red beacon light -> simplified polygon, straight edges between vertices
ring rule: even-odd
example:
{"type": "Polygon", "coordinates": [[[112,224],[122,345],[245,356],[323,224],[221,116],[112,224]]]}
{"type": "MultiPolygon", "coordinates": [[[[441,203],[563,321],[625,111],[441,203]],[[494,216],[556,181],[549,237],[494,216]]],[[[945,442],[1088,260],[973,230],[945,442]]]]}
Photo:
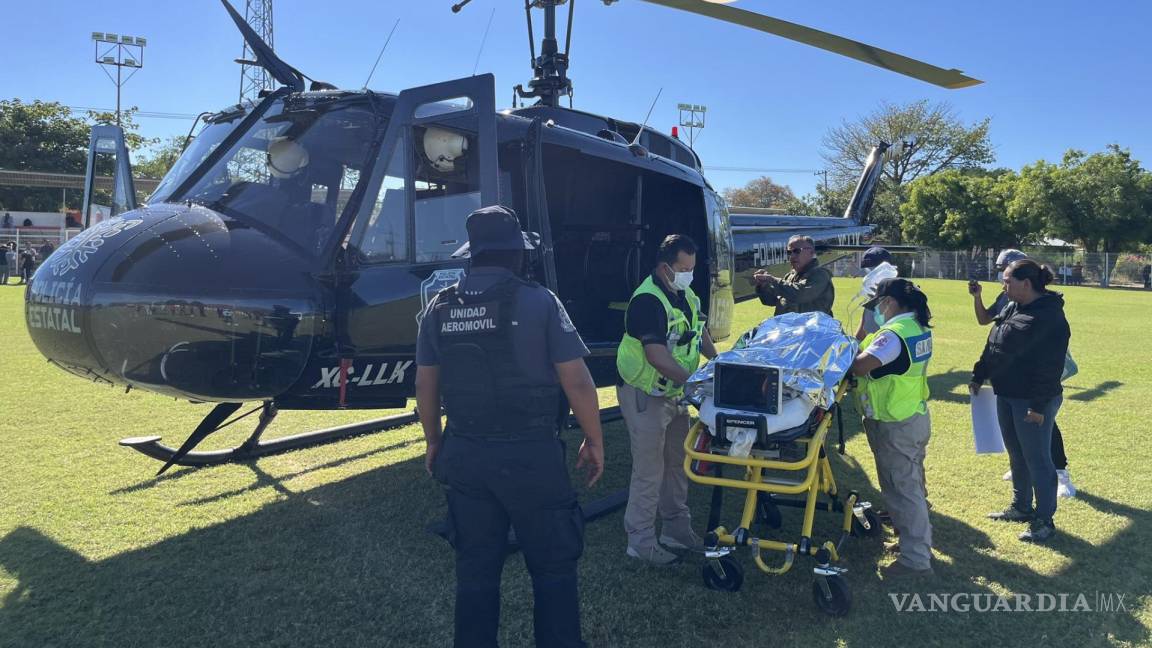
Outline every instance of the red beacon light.
{"type": "Polygon", "coordinates": [[[678,128],[677,126],[673,126],[671,130],[671,134],[673,138],[679,139],[679,133],[678,128]]]}

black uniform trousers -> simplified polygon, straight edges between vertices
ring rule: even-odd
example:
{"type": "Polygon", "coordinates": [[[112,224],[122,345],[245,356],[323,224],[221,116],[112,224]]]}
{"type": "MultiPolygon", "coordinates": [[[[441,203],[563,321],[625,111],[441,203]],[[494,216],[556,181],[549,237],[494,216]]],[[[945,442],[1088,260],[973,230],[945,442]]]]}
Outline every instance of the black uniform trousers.
{"type": "Polygon", "coordinates": [[[583,518],[568,476],[563,443],[555,438],[532,440],[498,441],[455,435],[449,430],[434,466],[435,477],[445,486],[448,501],[449,537],[456,551],[455,647],[496,647],[500,612],[500,578],[507,551],[509,526],[514,530],[533,582],[535,642],[538,647],[582,647],[577,581],[577,562],[583,551],[583,518]]]}

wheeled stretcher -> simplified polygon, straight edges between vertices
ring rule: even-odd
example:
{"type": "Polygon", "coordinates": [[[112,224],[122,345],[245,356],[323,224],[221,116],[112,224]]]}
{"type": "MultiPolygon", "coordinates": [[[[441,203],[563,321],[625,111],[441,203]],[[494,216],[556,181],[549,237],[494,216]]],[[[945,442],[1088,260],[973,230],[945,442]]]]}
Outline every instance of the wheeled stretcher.
{"type": "MultiPolygon", "coordinates": [[[[844,495],[838,490],[825,446],[833,418],[840,419],[839,405],[852,379],[846,375],[836,388],[834,400],[827,409],[806,405],[803,398],[785,402],[776,397],[773,407],[763,412],[723,412],[708,397],[698,406],[702,417],[690,430],[685,442],[686,456],[684,468],[692,482],[714,486],[702,576],[707,588],[736,592],[743,585],[743,569],[735,554],[739,549],[748,549],[756,566],[766,574],[785,574],[799,558],[813,560],[813,599],[818,608],[834,617],[846,614],[851,606],[851,595],[844,576],[846,569],[836,566],[846,539],[853,535],[868,536],[880,534],[880,519],[854,490],[844,495]],[[805,512],[797,541],[771,540],[754,532],[754,527],[771,533],[782,526],[781,506],[801,507],[805,512]],[[719,524],[724,489],[740,490],[745,496],[740,522],[733,529],[719,524]],[[840,533],[833,541],[812,538],[816,510],[840,514],[840,533]],[[767,560],[767,551],[783,553],[780,561],[767,560]]],[[[757,392],[773,391],[772,376],[753,380],[757,392]]]]}

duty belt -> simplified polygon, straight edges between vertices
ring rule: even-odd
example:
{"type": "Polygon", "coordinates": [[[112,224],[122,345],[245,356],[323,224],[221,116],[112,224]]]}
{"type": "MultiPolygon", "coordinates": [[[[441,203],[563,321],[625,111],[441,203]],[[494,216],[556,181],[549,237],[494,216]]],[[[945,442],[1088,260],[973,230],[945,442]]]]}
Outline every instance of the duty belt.
{"type": "Polygon", "coordinates": [[[445,433],[447,437],[455,437],[494,442],[515,442],[548,440],[558,438],[559,431],[558,427],[542,428],[523,428],[512,430],[491,430],[479,432],[474,432],[453,427],[449,423],[445,433]]]}

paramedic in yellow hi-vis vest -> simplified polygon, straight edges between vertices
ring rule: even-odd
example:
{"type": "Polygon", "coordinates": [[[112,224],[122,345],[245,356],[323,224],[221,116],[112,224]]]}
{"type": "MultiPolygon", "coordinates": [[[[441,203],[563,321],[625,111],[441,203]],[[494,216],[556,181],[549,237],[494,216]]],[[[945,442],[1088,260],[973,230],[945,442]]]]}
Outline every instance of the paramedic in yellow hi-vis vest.
{"type": "Polygon", "coordinates": [[[679,556],[666,550],[702,548],[702,540],[693,532],[687,503],[688,479],[683,467],[685,452],[683,445],[689,429],[689,414],[679,402],[687,378],[697,369],[701,354],[711,359],[717,353],[706,330],[698,296],[691,288],[698,246],[688,236],[670,235],[660,245],[655,269],[633,293],[626,312],[626,331],[618,351],[617,366],[621,380],[617,390],[620,407],[630,434],[632,468],[629,496],[624,522],[628,538],[627,556],[662,566],[679,561],[679,556]],[[657,516],[662,524],[659,537],[656,528],[657,516]]]}
{"type": "Polygon", "coordinates": [[[928,325],[931,317],[926,295],[910,281],[898,277],[880,281],[873,298],[863,306],[874,311],[879,330],[863,338],[862,350],[852,365],[852,373],[858,377],[857,396],[867,438],[874,455],[881,490],[898,537],[898,544],[888,545],[888,550],[900,554],[895,562],[881,570],[884,580],[905,576],[933,576],[931,560],[932,536],[925,484],[924,461],[931,432],[928,400],[927,366],[932,354],[932,335],[928,325]]]}

